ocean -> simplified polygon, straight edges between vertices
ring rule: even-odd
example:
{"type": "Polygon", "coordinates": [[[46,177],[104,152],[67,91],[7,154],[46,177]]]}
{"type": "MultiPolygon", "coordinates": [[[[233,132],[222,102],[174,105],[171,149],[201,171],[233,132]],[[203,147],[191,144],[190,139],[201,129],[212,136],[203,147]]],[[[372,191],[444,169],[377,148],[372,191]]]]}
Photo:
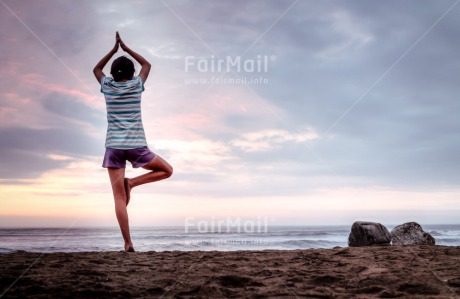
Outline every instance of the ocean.
{"type": "MultiPolygon", "coordinates": [[[[224,231],[218,232],[201,232],[197,229],[185,231],[184,226],[144,227],[131,227],[131,237],[136,251],[206,250],[219,250],[223,251],[275,249],[288,250],[297,249],[346,247],[351,225],[345,226],[272,226],[261,232],[224,231]]],[[[123,241],[119,227],[76,227],[68,228],[0,228],[0,253],[8,253],[20,250],[31,252],[78,252],[101,251],[118,251],[123,250],[123,241]]],[[[437,245],[460,246],[460,225],[422,225],[423,229],[434,237],[437,245]]],[[[394,226],[386,225],[387,229],[391,231],[394,226]]]]}

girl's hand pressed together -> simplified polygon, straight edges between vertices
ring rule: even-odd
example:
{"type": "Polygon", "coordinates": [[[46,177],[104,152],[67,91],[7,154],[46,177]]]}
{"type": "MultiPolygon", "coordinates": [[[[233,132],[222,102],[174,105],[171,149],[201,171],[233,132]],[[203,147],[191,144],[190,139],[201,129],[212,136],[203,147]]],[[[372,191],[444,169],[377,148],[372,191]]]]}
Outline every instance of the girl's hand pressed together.
{"type": "Polygon", "coordinates": [[[119,43],[120,47],[121,45],[122,50],[126,51],[127,47],[128,48],[122,40],[117,30],[116,35],[117,43],[119,43]]]}

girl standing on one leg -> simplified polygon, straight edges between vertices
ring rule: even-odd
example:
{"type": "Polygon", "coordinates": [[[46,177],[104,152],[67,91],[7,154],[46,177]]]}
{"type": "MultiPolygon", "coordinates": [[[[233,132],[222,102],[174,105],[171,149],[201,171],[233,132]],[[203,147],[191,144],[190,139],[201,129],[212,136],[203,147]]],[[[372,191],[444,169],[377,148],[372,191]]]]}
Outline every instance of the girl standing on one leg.
{"type": "Polygon", "coordinates": [[[173,169],[167,162],[148,148],[141,117],[141,95],[151,67],[150,63],[137,53],[126,46],[117,32],[115,46],[96,66],[92,71],[101,86],[100,92],[104,93],[106,104],[108,125],[105,144],[106,150],[102,166],[108,170],[114,198],[116,215],[125,244],[125,251],[130,252],[135,251],[130,235],[127,206],[130,201],[130,193],[132,188],[144,184],[168,178],[172,175],[173,169]],[[119,57],[113,61],[111,68],[111,77],[106,77],[102,69],[117,51],[119,46],[142,66],[138,76],[134,76],[135,71],[133,62],[128,58],[124,56],[119,57]],[[130,162],[135,169],[141,167],[151,171],[137,177],[131,178],[125,178],[126,161],[130,162]]]}

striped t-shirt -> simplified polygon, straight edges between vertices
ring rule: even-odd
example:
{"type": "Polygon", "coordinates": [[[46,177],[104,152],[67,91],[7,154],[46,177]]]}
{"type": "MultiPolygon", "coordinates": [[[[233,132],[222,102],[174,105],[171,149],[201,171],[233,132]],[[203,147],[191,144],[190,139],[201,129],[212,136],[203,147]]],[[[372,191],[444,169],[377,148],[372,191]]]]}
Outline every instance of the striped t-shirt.
{"type": "Polygon", "coordinates": [[[112,77],[103,77],[101,80],[101,91],[105,97],[107,112],[107,118],[108,124],[106,138],[105,147],[120,149],[132,149],[147,146],[144,130],[141,118],[141,94],[145,89],[141,77],[137,76],[125,82],[115,82],[112,77]]]}

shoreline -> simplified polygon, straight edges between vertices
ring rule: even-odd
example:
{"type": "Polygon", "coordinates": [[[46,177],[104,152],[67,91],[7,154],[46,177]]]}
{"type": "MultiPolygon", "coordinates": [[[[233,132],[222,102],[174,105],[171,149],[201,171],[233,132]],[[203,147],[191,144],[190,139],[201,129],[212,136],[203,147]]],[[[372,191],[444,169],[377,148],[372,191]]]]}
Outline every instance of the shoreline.
{"type": "Polygon", "coordinates": [[[22,297],[43,298],[67,296],[72,298],[181,297],[209,297],[213,298],[234,297],[275,297],[279,296],[337,298],[392,298],[412,296],[419,298],[452,298],[460,296],[460,246],[424,245],[402,246],[389,245],[364,247],[342,247],[330,249],[274,250],[202,251],[155,251],[126,253],[122,251],[100,252],[55,252],[51,253],[23,252],[0,254],[0,294],[5,294],[0,298],[18,298],[22,297]]]}
{"type": "MultiPolygon", "coordinates": [[[[131,237],[133,241],[135,250],[143,252],[152,251],[163,251],[180,250],[187,251],[202,250],[206,251],[219,250],[226,251],[249,250],[298,250],[312,248],[332,249],[337,246],[347,247],[350,230],[350,226],[276,226],[270,228],[269,233],[260,234],[236,233],[201,233],[197,231],[185,233],[183,227],[175,226],[155,228],[151,227],[131,229],[131,237]]],[[[119,227],[93,229],[89,228],[77,228],[67,229],[63,228],[33,229],[0,229],[0,254],[9,253],[19,250],[24,250],[32,252],[59,252],[116,251],[124,249],[119,227]]],[[[460,225],[444,225],[435,227],[425,226],[425,231],[431,234],[436,240],[436,245],[460,246],[460,225]]]]}

